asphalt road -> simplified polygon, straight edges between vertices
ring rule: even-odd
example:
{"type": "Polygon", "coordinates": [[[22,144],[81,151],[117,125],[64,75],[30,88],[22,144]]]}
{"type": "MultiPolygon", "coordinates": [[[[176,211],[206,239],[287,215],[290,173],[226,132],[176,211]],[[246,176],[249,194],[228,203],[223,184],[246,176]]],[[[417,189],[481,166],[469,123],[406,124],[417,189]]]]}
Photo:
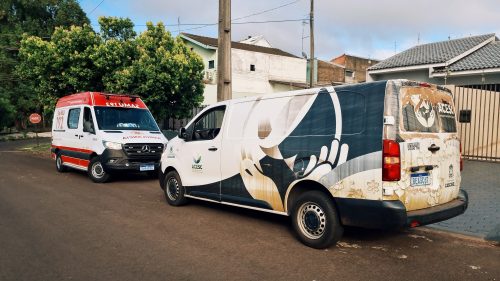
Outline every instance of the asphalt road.
{"type": "Polygon", "coordinates": [[[340,244],[327,250],[314,250],[301,245],[293,236],[286,217],[195,201],[186,206],[174,208],[166,204],[156,179],[133,175],[129,175],[108,184],[94,184],[81,172],[56,173],[54,162],[47,157],[36,156],[25,152],[16,152],[16,147],[28,142],[0,143],[0,280],[475,280],[500,280],[500,248],[477,240],[460,238],[437,232],[417,230],[390,232],[348,229],[340,244]]]}

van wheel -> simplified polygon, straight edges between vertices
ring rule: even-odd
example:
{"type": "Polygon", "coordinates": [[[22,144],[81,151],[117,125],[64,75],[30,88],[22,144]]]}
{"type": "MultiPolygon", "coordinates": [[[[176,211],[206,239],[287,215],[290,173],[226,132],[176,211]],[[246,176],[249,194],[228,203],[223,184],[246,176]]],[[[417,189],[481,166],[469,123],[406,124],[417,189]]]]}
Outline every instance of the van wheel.
{"type": "Polygon", "coordinates": [[[166,174],[163,188],[165,195],[166,200],[169,205],[175,206],[179,206],[183,205],[187,203],[187,198],[183,195],[185,195],[185,189],[183,186],[178,173],[174,171],[171,171],[166,174]]]}
{"type": "Polygon", "coordinates": [[[110,176],[104,169],[103,165],[101,162],[99,157],[95,157],[91,159],[91,160],[88,167],[88,175],[93,182],[98,183],[103,183],[109,180],[110,176]]]}
{"type": "Polygon", "coordinates": [[[341,237],[343,233],[343,228],[340,222],[334,205],[331,199],[323,193],[319,191],[310,191],[299,195],[292,208],[292,221],[293,227],[300,241],[307,246],[318,249],[323,249],[335,244],[341,237]]]}
{"type": "Polygon", "coordinates": [[[59,151],[56,156],[56,168],[58,172],[62,173],[67,171],[67,167],[63,165],[63,161],[61,157],[61,153],[59,151]]]}

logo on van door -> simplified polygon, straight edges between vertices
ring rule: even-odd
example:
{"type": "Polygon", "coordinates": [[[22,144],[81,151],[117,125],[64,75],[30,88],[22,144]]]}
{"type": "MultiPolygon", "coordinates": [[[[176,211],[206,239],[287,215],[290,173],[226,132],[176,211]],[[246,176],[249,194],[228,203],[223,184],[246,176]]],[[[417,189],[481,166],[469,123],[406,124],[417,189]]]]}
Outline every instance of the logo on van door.
{"type": "Polygon", "coordinates": [[[201,160],[203,160],[202,159],[201,155],[196,156],[198,157],[193,157],[193,159],[192,168],[193,172],[201,172],[203,168],[201,160]]]}

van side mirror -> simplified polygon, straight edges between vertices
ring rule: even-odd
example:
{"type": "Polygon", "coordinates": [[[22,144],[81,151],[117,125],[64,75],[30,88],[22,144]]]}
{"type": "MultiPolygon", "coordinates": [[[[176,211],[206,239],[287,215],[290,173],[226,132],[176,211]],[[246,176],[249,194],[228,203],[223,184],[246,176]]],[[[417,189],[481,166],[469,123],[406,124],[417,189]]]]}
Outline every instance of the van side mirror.
{"type": "Polygon", "coordinates": [[[93,125],[91,121],[84,121],[83,126],[83,131],[86,132],[93,134],[95,134],[95,130],[93,125]]]}
{"type": "Polygon", "coordinates": [[[180,139],[184,139],[184,141],[187,137],[186,128],[183,127],[179,129],[178,136],[180,139]]]}

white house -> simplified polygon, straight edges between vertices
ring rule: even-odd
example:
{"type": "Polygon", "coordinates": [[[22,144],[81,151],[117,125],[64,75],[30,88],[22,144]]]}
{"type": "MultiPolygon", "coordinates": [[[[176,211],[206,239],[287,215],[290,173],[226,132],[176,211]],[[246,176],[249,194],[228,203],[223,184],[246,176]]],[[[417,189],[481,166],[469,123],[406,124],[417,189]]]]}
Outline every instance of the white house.
{"type": "MultiPolygon", "coordinates": [[[[256,38],[259,40],[250,40],[249,44],[238,42],[232,42],[232,54],[231,58],[232,66],[232,98],[261,95],[303,88],[306,84],[307,68],[307,60],[296,56],[276,48],[261,46],[266,40],[262,38],[256,38]]],[[[208,105],[217,102],[217,39],[213,38],[190,34],[182,33],[181,37],[189,48],[201,56],[205,65],[205,78],[204,105],[208,105]]]]}
{"type": "Polygon", "coordinates": [[[494,34],[485,34],[415,46],[368,68],[368,80],[407,79],[444,85],[453,91],[455,107],[459,123],[458,129],[461,141],[462,155],[468,159],[500,162],[500,39],[494,34]]]}

